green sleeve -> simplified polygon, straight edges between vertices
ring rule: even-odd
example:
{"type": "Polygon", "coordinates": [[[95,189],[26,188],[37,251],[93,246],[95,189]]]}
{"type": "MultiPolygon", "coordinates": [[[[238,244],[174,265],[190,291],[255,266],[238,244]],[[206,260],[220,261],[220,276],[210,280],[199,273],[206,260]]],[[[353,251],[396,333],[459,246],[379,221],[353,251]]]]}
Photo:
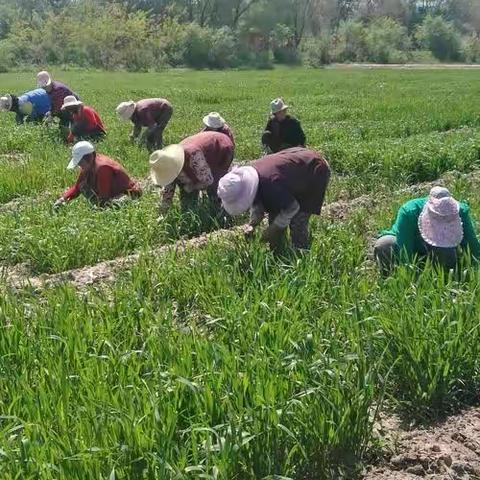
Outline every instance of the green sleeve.
{"type": "Polygon", "coordinates": [[[470,210],[468,206],[463,209],[462,220],[463,224],[464,236],[462,243],[462,246],[469,248],[470,252],[475,258],[480,260],[480,244],[478,240],[473,222],[470,215],[470,210]]]}
{"type": "Polygon", "coordinates": [[[395,224],[395,229],[397,232],[397,244],[400,254],[406,255],[408,259],[411,259],[416,252],[415,245],[415,240],[417,233],[417,217],[412,212],[408,211],[403,207],[400,207],[395,224]]]}

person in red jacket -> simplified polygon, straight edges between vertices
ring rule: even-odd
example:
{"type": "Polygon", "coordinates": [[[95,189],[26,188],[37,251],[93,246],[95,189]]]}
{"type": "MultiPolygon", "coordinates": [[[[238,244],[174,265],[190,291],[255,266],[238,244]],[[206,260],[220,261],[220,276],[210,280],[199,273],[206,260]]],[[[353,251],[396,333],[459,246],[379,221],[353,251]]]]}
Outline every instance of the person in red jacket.
{"type": "Polygon", "coordinates": [[[229,137],[225,134],[213,131],[199,133],[186,138],[178,145],[173,145],[153,153],[150,158],[151,175],[153,183],[158,186],[164,187],[160,213],[167,211],[172,203],[177,185],[180,190],[180,201],[183,210],[189,209],[196,204],[200,191],[206,191],[210,199],[220,208],[220,202],[217,195],[217,187],[219,179],[228,172],[233,160],[234,146],[229,137]]]}
{"type": "Polygon", "coordinates": [[[70,117],[70,133],[67,139],[67,143],[73,143],[74,141],[87,140],[95,141],[101,139],[107,134],[103,123],[99,115],[92,107],[86,106],[79,100],[78,100],[73,96],[66,96],[62,108],[70,117]]]}
{"type": "Polygon", "coordinates": [[[72,152],[72,157],[67,167],[69,169],[81,168],[80,174],[75,184],[66,190],[63,194],[54,204],[54,208],[58,208],[65,203],[70,201],[82,194],[90,201],[95,204],[102,206],[125,195],[136,197],[140,196],[142,192],[138,184],[130,178],[128,174],[120,164],[104,155],[97,154],[93,145],[89,142],[85,141],[81,141],[74,145],[72,152]]]}

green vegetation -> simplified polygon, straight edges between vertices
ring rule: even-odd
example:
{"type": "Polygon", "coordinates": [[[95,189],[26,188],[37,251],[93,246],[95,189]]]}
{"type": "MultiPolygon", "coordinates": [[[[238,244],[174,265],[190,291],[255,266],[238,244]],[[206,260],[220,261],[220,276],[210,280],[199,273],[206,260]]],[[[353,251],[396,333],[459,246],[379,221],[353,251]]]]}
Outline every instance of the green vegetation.
{"type": "MultiPolygon", "coordinates": [[[[56,131],[35,127],[15,127],[13,117],[3,114],[1,154],[26,155],[0,158],[0,262],[6,270],[26,261],[33,273],[61,271],[138,251],[144,252],[136,266],[112,282],[80,293],[65,285],[38,292],[28,288],[14,291],[4,282],[0,302],[0,478],[5,479],[198,479],[353,478],[375,447],[372,427],[377,409],[417,419],[434,418],[477,398],[480,385],[480,331],[478,327],[480,274],[472,268],[454,279],[428,268],[401,267],[389,280],[380,280],[367,252],[377,231],[389,225],[397,209],[409,196],[400,190],[410,184],[439,177],[447,171],[472,172],[480,163],[480,128],[476,107],[480,86],[477,72],[321,71],[295,70],[227,73],[172,71],[159,75],[53,72],[97,108],[107,124],[108,136],[98,149],[120,160],[138,178],[148,177],[147,153],[127,143],[129,126],[116,121],[113,109],[120,100],[157,95],[171,99],[176,110],[165,137],[172,143],[199,129],[203,113],[219,109],[237,134],[237,161],[247,161],[260,155],[259,137],[265,122],[269,100],[282,93],[304,125],[311,146],[327,153],[335,172],[327,202],[369,194],[377,201],[356,203],[346,219],[320,217],[313,221],[313,249],[307,254],[275,257],[258,241],[212,239],[206,248],[156,256],[148,252],[154,247],[218,227],[206,210],[182,217],[176,207],[161,224],[156,222],[158,191],[148,188],[142,198],[118,209],[94,209],[81,198],[54,214],[50,204],[76,176],[65,170],[70,151],[56,139],[56,131]]],[[[480,219],[479,175],[450,175],[448,185],[457,198],[470,201],[474,218],[480,219]]],[[[29,88],[35,77],[30,74],[0,76],[1,90],[29,88]]]]}

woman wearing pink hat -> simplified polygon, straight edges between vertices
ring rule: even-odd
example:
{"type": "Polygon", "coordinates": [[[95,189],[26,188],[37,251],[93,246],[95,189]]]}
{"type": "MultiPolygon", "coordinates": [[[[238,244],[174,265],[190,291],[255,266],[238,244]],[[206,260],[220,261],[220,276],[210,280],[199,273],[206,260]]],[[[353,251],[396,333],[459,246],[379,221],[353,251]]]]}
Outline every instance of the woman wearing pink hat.
{"type": "Polygon", "coordinates": [[[408,262],[420,257],[430,257],[437,263],[448,269],[456,268],[459,249],[468,250],[474,258],[480,259],[480,247],[470,215],[468,205],[455,200],[447,189],[442,187],[434,187],[427,198],[419,198],[408,201],[399,209],[395,223],[390,230],[384,231],[376,243],[374,249],[374,254],[380,269],[383,275],[388,275],[396,262],[400,261],[408,262]]]}
{"type": "Polygon", "coordinates": [[[310,243],[309,232],[309,219],[312,214],[320,214],[330,177],[329,165],[322,155],[312,150],[296,147],[263,157],[256,161],[252,165],[236,168],[219,180],[218,195],[222,201],[223,208],[231,215],[239,215],[250,209],[250,223],[252,230],[260,224],[265,214],[268,213],[270,225],[263,234],[263,240],[269,243],[274,248],[278,246],[287,227],[290,229],[293,246],[300,249],[307,249],[310,243]]]}

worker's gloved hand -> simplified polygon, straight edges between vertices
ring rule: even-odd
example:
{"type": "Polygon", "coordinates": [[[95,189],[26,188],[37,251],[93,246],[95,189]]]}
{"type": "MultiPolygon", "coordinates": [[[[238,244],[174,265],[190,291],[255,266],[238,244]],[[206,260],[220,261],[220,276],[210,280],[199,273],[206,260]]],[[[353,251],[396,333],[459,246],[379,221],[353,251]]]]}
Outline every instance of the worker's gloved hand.
{"type": "Polygon", "coordinates": [[[62,197],[61,197],[54,202],[53,207],[54,210],[58,210],[61,206],[65,204],[65,199],[62,197]]]}
{"type": "Polygon", "coordinates": [[[262,241],[269,243],[271,247],[275,247],[279,244],[282,239],[283,234],[285,229],[278,226],[273,222],[262,234],[262,241]]]}
{"type": "Polygon", "coordinates": [[[246,228],[244,233],[245,239],[249,240],[253,238],[255,231],[255,227],[251,226],[253,225],[248,225],[246,228]]]}

